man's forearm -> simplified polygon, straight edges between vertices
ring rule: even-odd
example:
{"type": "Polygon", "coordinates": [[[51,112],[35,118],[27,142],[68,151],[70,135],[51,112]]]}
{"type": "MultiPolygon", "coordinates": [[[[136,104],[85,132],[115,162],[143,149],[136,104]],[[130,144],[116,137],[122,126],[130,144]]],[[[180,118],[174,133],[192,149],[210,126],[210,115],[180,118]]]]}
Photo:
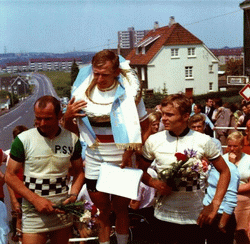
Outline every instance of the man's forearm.
{"type": "Polygon", "coordinates": [[[78,195],[83,185],[84,181],[84,173],[82,169],[79,169],[79,172],[73,176],[72,186],[71,187],[70,194],[73,194],[78,195]]]}
{"type": "Polygon", "coordinates": [[[27,188],[19,178],[15,175],[9,174],[11,173],[6,172],[5,176],[5,180],[9,187],[19,194],[28,201],[32,204],[34,205],[34,203],[39,197],[39,196],[27,188]]]}

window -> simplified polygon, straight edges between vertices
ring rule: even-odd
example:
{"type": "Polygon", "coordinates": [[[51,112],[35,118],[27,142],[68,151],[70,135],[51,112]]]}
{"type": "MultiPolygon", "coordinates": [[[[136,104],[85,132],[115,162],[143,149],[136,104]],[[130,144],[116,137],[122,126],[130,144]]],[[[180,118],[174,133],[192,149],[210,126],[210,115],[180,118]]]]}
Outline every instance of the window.
{"type": "Polygon", "coordinates": [[[213,89],[213,82],[209,82],[209,91],[212,91],[213,89]]]}
{"type": "Polygon", "coordinates": [[[191,66],[186,66],[185,69],[185,78],[193,78],[193,67],[191,66]]]}
{"type": "Polygon", "coordinates": [[[178,54],[178,50],[180,49],[176,48],[173,48],[175,49],[171,49],[171,57],[178,57],[179,55],[178,54]]]}
{"type": "Polygon", "coordinates": [[[195,56],[195,48],[188,48],[188,56],[195,56]]]}
{"type": "Polygon", "coordinates": [[[213,65],[209,65],[209,73],[213,73],[213,65]]]}

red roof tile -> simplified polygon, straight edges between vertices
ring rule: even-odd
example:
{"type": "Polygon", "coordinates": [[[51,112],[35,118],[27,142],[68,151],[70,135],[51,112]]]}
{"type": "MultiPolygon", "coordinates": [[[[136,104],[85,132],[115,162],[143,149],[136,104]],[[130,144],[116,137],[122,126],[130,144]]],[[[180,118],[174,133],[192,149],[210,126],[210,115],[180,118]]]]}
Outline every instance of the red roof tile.
{"type": "Polygon", "coordinates": [[[204,43],[178,23],[174,23],[171,27],[167,26],[152,30],[147,34],[139,44],[150,37],[155,37],[159,35],[161,36],[152,44],[152,46],[147,50],[146,54],[141,54],[143,53],[136,54],[136,48],[133,49],[126,57],[127,60],[130,60],[130,64],[133,65],[147,65],[152,59],[160,50],[163,47],[161,46],[184,45],[200,44],[204,43]]]}

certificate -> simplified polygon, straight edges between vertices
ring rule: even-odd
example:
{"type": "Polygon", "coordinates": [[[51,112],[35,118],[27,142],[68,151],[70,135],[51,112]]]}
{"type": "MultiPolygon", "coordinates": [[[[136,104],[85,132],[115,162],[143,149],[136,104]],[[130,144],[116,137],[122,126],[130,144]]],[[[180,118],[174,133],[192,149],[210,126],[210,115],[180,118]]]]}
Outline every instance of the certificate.
{"type": "Polygon", "coordinates": [[[143,172],[141,169],[137,169],[128,167],[122,168],[118,165],[110,163],[102,163],[101,166],[99,177],[97,183],[96,188],[98,191],[116,195],[124,197],[131,199],[136,199],[138,195],[139,186],[140,182],[143,172]]]}

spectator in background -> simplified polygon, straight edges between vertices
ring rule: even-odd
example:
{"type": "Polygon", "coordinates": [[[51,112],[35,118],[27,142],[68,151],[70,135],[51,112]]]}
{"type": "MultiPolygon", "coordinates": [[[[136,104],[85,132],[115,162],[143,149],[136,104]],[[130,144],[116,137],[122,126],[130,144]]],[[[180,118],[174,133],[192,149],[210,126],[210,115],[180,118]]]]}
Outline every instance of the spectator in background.
{"type": "MultiPolygon", "coordinates": [[[[205,224],[204,228],[205,236],[207,240],[207,244],[216,244],[220,243],[229,244],[233,244],[234,238],[234,233],[236,225],[235,217],[233,213],[235,207],[237,203],[237,191],[239,183],[239,174],[236,166],[229,162],[225,161],[229,168],[231,173],[231,177],[230,181],[229,186],[221,204],[214,222],[213,222],[211,226],[205,224]]],[[[215,193],[219,177],[219,173],[211,163],[211,167],[208,173],[208,185],[207,189],[203,203],[206,206],[210,204],[213,197],[215,193]]],[[[204,125],[205,127],[204,118],[199,114],[192,116],[189,120],[189,128],[198,132],[204,133],[204,125]]],[[[215,138],[211,138],[215,143],[222,153],[221,145],[219,140],[215,138]]]]}
{"type": "MultiPolygon", "coordinates": [[[[231,160],[230,153],[235,150],[235,144],[231,143],[236,139],[237,140],[241,132],[234,132],[229,135],[227,140],[229,149],[229,154],[224,154],[223,158],[229,167],[231,176],[229,185],[227,191],[219,208],[218,213],[215,219],[211,225],[204,225],[205,237],[208,244],[234,244],[234,234],[236,227],[236,222],[234,212],[234,210],[237,205],[237,193],[239,185],[240,179],[240,175],[234,161],[231,160]]],[[[219,173],[212,165],[209,171],[207,192],[203,201],[203,203],[205,206],[209,205],[215,193],[219,177],[219,173]]]]}
{"type": "MultiPolygon", "coordinates": [[[[201,133],[205,133],[205,119],[203,115],[201,114],[196,114],[192,116],[191,116],[189,120],[189,128],[195,131],[197,131],[201,133]]],[[[222,145],[221,147],[221,142],[217,139],[212,137],[212,139],[216,145],[218,150],[221,152],[221,156],[223,154],[222,145]]]]}
{"type": "Polygon", "coordinates": [[[250,120],[248,120],[246,124],[246,128],[245,133],[246,135],[244,137],[244,144],[242,149],[242,153],[243,152],[247,154],[250,154],[250,120]]]}
{"type": "MultiPolygon", "coordinates": [[[[4,202],[4,194],[3,185],[5,184],[4,175],[0,169],[0,201],[4,202]]],[[[7,154],[5,154],[1,148],[0,150],[0,165],[4,162],[6,162],[7,158],[7,154]]]]}
{"type": "MultiPolygon", "coordinates": [[[[17,241],[21,241],[21,237],[22,233],[21,228],[21,219],[22,215],[21,212],[22,196],[15,192],[8,186],[7,186],[10,198],[12,211],[12,219],[13,233],[12,240],[16,242],[17,241]]],[[[12,134],[13,134],[13,138],[14,140],[17,136],[18,135],[24,131],[28,130],[29,129],[25,126],[21,125],[14,127],[12,134]]],[[[17,173],[18,178],[22,181],[23,181],[23,168],[20,168],[18,172],[17,173]]],[[[8,160],[7,163],[8,165],[8,160]]]]}
{"type": "Polygon", "coordinates": [[[250,102],[247,102],[245,105],[246,107],[244,119],[242,125],[241,123],[241,127],[245,127],[247,122],[250,118],[250,102]]]}
{"type": "Polygon", "coordinates": [[[161,119],[161,112],[157,111],[150,113],[148,118],[149,120],[149,126],[151,130],[151,133],[149,134],[153,134],[158,132],[159,131],[159,127],[161,119]]]}
{"type": "Polygon", "coordinates": [[[230,134],[227,139],[227,149],[228,153],[223,155],[224,160],[227,162],[229,161],[237,166],[240,176],[240,185],[238,191],[238,201],[237,205],[235,209],[235,215],[237,224],[236,231],[235,239],[237,244],[242,243],[249,244],[249,240],[250,234],[249,230],[250,206],[250,156],[242,152],[244,138],[241,132],[236,131],[230,134]]]}
{"type": "Polygon", "coordinates": [[[194,113],[197,114],[202,114],[200,115],[204,116],[205,120],[205,134],[209,135],[209,136],[213,137],[213,130],[214,126],[210,119],[209,119],[207,115],[201,112],[202,110],[202,106],[200,104],[196,104],[194,107],[194,113]]]}
{"type": "Polygon", "coordinates": [[[203,109],[202,110],[203,113],[207,115],[207,116],[212,122],[212,115],[214,110],[213,103],[213,99],[209,97],[206,99],[206,103],[203,109]]]}
{"type": "Polygon", "coordinates": [[[191,105],[191,112],[190,116],[192,116],[194,113],[194,105],[195,107],[194,98],[192,97],[189,98],[191,105]]]}
{"type": "MultiPolygon", "coordinates": [[[[218,98],[214,100],[215,102],[215,110],[212,117],[214,119],[215,123],[214,122],[215,127],[234,127],[236,126],[234,117],[230,109],[225,107],[226,106],[222,106],[222,99],[220,98],[218,98]]],[[[216,138],[220,140],[222,145],[226,145],[226,141],[228,134],[235,130],[230,130],[226,128],[224,129],[217,129],[216,132],[216,138]]]]}
{"type": "Polygon", "coordinates": [[[241,109],[242,115],[240,115],[238,121],[237,120],[237,125],[238,127],[242,127],[245,117],[247,113],[247,107],[245,103],[244,102],[241,106],[241,109]]]}
{"type": "MultiPolygon", "coordinates": [[[[8,239],[9,227],[7,216],[7,210],[5,205],[4,202],[3,186],[5,182],[4,179],[4,175],[0,169],[0,189],[2,196],[1,194],[0,205],[0,243],[2,244],[6,244],[8,243],[8,239]]],[[[4,162],[5,162],[7,158],[7,156],[0,148],[0,167],[3,161],[4,162]]]]}

